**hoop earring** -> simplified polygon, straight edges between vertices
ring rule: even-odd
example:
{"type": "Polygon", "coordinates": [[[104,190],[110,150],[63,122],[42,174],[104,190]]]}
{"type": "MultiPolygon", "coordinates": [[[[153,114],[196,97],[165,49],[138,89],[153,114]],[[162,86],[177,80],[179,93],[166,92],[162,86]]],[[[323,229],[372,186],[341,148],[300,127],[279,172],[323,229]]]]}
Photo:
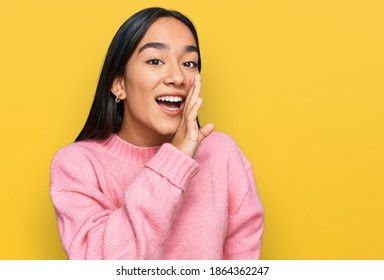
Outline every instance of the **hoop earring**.
{"type": "Polygon", "coordinates": [[[115,101],[115,103],[117,103],[121,101],[120,97],[121,97],[122,94],[118,94],[120,95],[116,96],[115,101]]]}

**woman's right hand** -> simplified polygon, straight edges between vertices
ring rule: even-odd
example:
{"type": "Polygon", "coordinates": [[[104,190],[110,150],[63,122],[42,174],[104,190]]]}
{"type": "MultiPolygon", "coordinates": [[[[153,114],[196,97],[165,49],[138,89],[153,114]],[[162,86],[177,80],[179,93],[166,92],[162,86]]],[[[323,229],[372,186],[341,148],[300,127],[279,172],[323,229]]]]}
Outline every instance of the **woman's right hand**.
{"type": "Polygon", "coordinates": [[[199,129],[197,122],[197,117],[198,111],[202,103],[202,100],[199,96],[201,84],[200,76],[196,75],[193,80],[191,88],[186,98],[180,124],[171,143],[172,144],[181,151],[193,158],[202,140],[206,138],[214,129],[214,125],[211,123],[207,124],[199,129]]]}

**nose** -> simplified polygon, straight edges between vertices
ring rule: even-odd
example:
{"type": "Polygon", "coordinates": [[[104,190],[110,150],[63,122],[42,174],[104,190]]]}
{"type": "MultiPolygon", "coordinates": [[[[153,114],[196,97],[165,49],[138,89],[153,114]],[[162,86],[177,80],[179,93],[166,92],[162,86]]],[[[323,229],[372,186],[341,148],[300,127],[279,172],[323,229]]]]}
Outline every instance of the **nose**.
{"type": "Polygon", "coordinates": [[[168,85],[170,85],[179,86],[184,84],[186,79],[185,74],[183,71],[182,66],[177,63],[169,63],[168,66],[166,76],[164,80],[164,83],[168,85]]]}

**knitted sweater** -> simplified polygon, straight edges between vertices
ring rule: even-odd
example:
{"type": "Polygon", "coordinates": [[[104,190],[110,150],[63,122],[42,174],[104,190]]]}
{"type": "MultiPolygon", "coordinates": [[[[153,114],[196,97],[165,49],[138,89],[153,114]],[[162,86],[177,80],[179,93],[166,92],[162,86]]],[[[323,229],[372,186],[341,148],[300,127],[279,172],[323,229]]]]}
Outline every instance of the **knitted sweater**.
{"type": "Polygon", "coordinates": [[[260,254],[264,214],[262,205],[256,187],[251,165],[231,138],[224,133],[212,132],[200,145],[194,159],[189,157],[169,143],[156,147],[137,147],[126,142],[114,134],[106,140],[102,141],[87,140],[74,143],[59,150],[54,157],[51,166],[51,182],[50,195],[55,208],[62,245],[70,259],[258,259],[260,254]]]}

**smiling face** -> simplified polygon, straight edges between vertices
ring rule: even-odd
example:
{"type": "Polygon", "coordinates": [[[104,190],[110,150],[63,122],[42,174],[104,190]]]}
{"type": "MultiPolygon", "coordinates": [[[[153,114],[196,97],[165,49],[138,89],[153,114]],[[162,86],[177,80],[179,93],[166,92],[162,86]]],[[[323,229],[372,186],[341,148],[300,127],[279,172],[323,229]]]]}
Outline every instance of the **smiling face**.
{"type": "Polygon", "coordinates": [[[199,73],[197,65],[199,59],[195,41],[191,31],[180,21],[171,17],[158,18],[151,26],[126,64],[124,77],[115,77],[111,90],[116,96],[120,95],[120,99],[124,99],[124,117],[121,130],[118,135],[127,141],[138,146],[153,146],[168,142],[172,139],[180,123],[186,97],[191,87],[193,78],[199,73]]]}

